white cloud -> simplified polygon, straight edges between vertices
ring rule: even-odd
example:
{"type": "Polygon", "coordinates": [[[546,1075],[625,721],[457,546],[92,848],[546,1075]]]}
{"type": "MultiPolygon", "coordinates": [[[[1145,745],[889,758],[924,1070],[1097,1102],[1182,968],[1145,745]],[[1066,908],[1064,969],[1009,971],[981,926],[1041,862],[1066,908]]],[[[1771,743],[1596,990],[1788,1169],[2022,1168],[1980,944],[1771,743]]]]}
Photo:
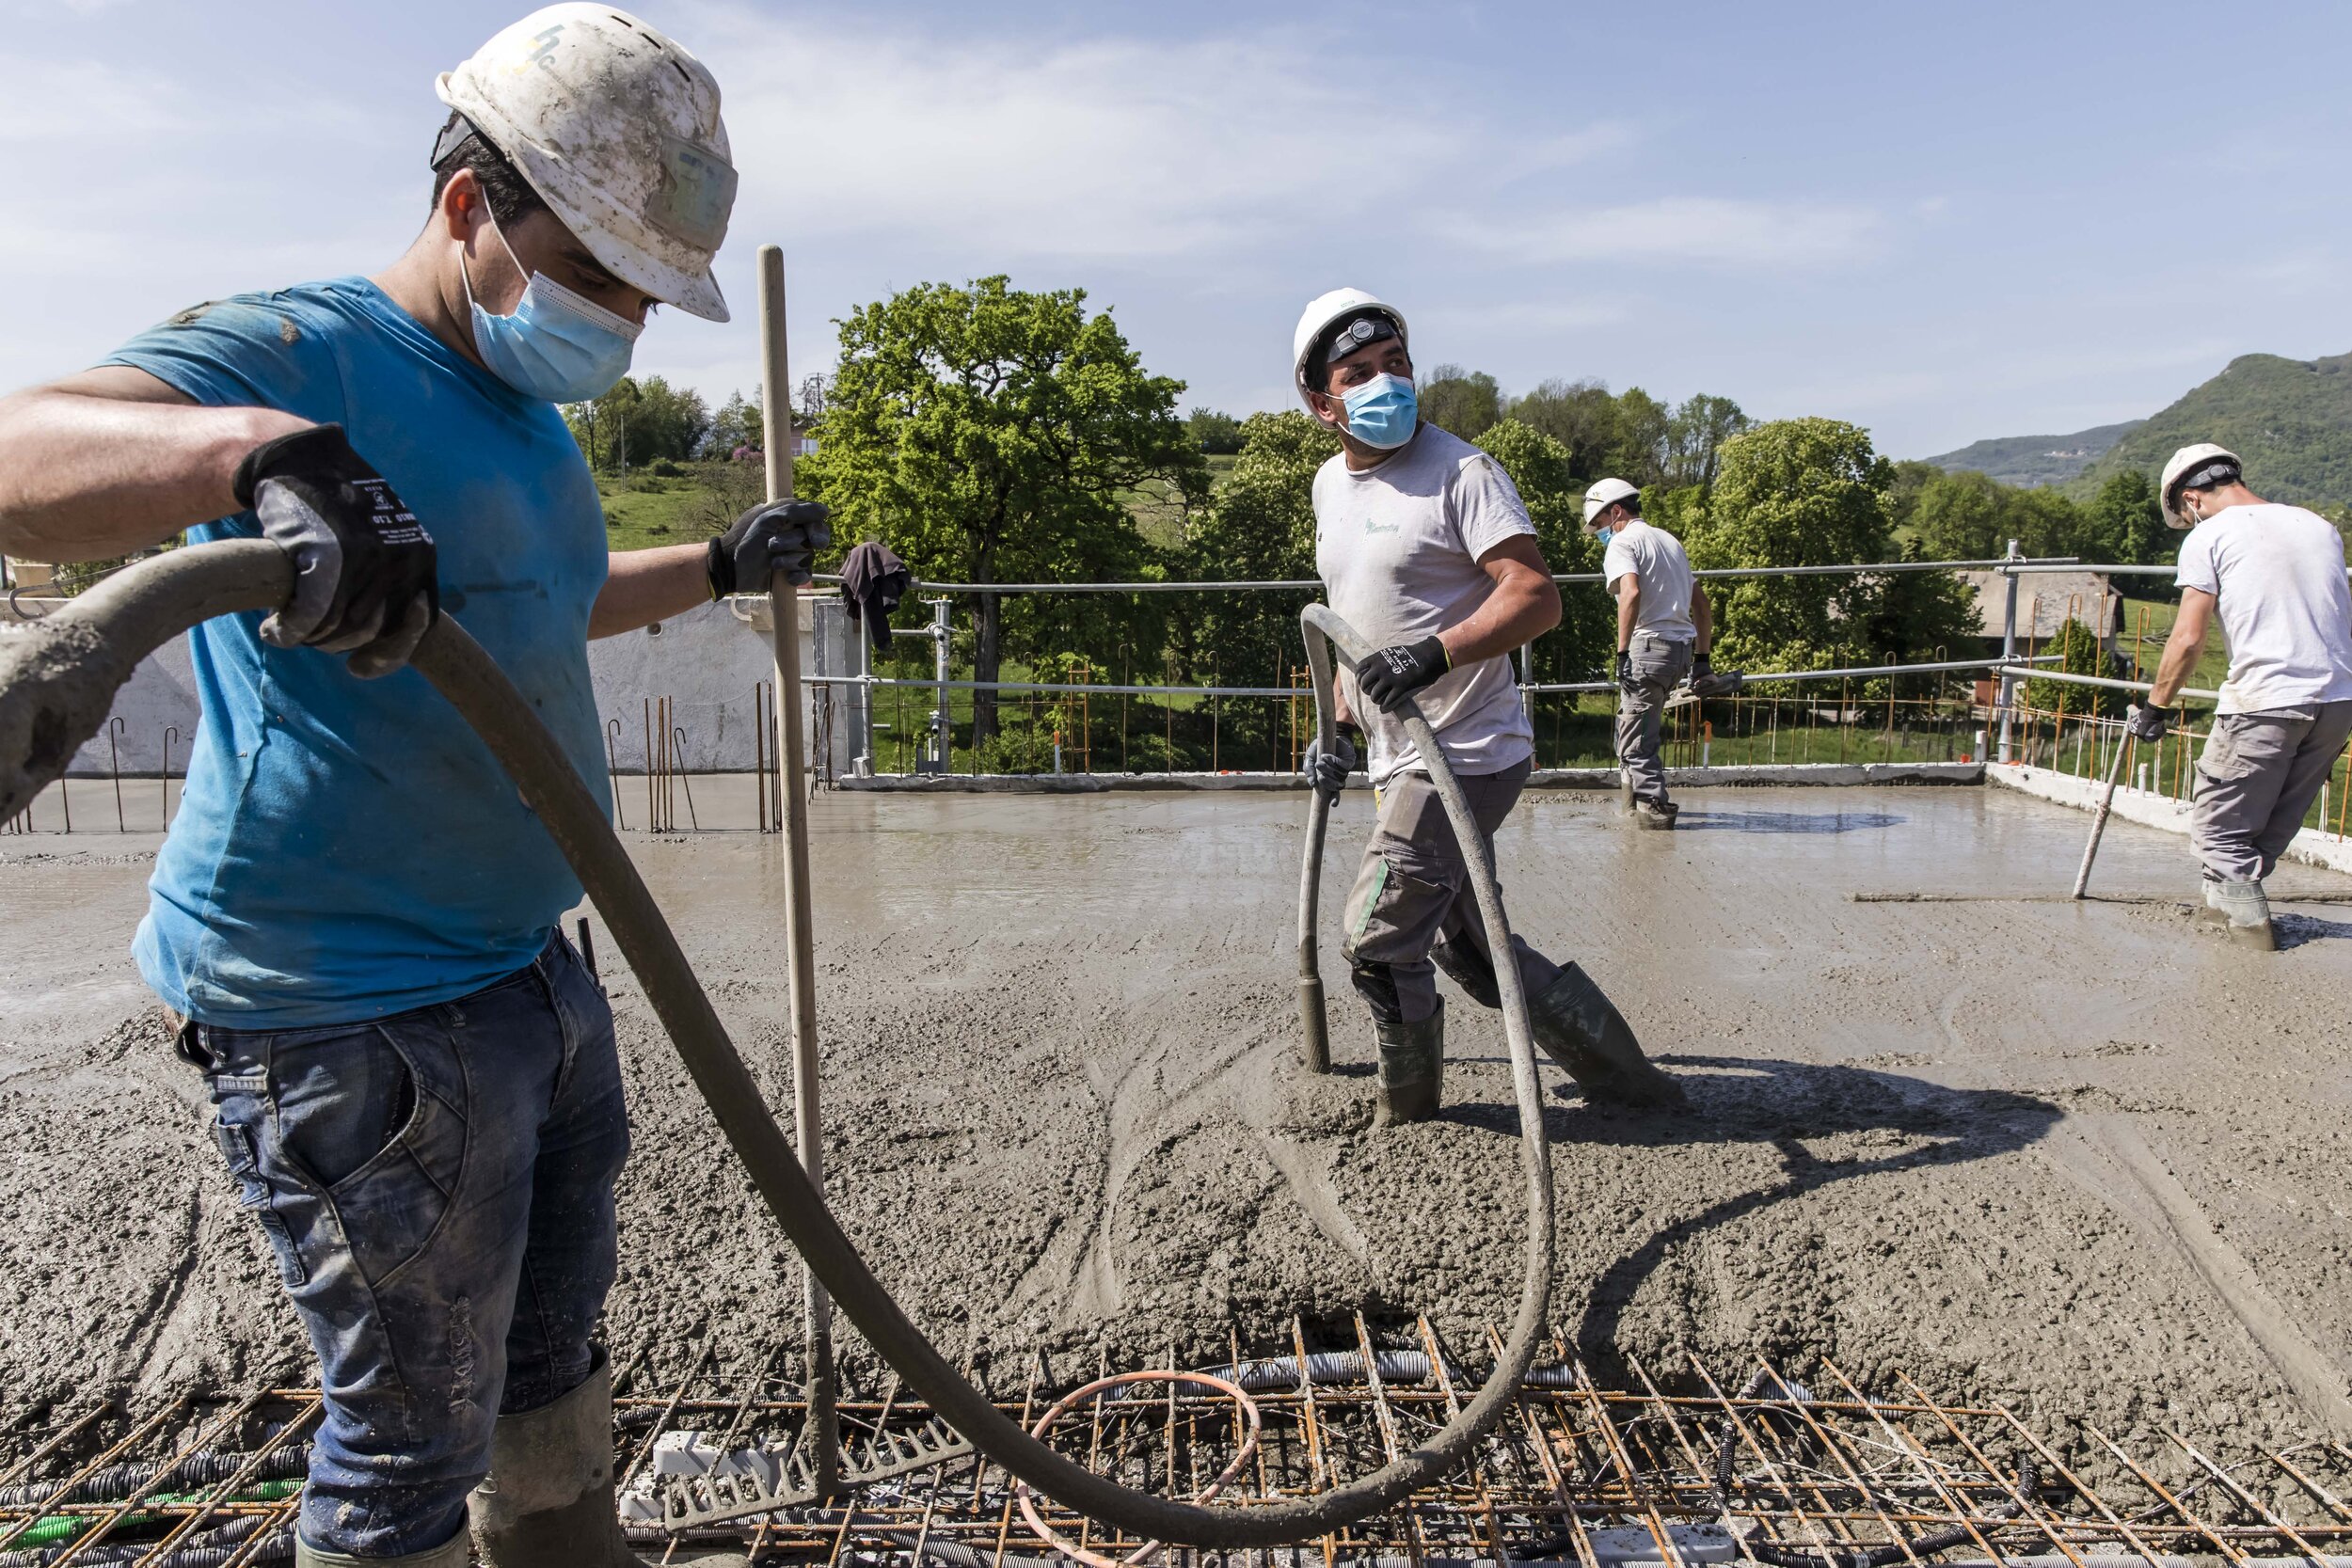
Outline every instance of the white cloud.
{"type": "Polygon", "coordinates": [[[186,93],[165,79],[91,60],[47,60],[14,53],[0,53],[0,148],[23,149],[63,144],[100,145],[185,131],[192,122],[183,110],[186,93]]]}
{"type": "Polygon", "coordinates": [[[745,177],[738,229],[814,237],[886,233],[937,240],[979,257],[1162,260],[1225,255],[1311,237],[1331,225],[1429,196],[1555,169],[1623,145],[1627,133],[1613,125],[1520,139],[1439,102],[1392,108],[1375,123],[1328,57],[1279,32],[1157,43],[1114,39],[1050,45],[935,40],[804,19],[786,33],[770,19],[718,6],[694,22],[698,51],[723,67],[729,133],[745,177]]]}
{"type": "Polygon", "coordinates": [[[1629,204],[1533,215],[1525,222],[1499,223],[1489,217],[1465,218],[1461,230],[1475,245],[1518,261],[1533,264],[1599,261],[1679,262],[1780,269],[1817,269],[1840,266],[1870,259],[1885,247],[1884,221],[1868,208],[1841,204],[1672,197],[1629,204]]]}

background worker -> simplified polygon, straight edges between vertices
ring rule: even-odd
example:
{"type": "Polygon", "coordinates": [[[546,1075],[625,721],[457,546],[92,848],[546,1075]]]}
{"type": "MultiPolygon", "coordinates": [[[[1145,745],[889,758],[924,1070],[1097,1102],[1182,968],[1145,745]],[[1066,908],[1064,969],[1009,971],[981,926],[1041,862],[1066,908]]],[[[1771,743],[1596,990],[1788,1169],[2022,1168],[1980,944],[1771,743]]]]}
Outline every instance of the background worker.
{"type": "Polygon", "coordinates": [[[2295,834],[2352,732],[2352,593],[2347,593],[2344,545],[2336,528],[2307,509],[2265,502],[2244,483],[2238,457],[2218,445],[2201,443],[2178,450],[2162,471],[2161,497],[2167,523],[2190,531],[2180,548],[2176,575],[2183,600],[2149,694],[2127,717],[2127,728],[2143,742],[2160,741],[2173,717],[2167,711],[2197,665],[2217,611],[2231,659],[2210,735],[2197,764],[2190,841],[2202,864],[2204,903],[2239,941],[2266,949],[2275,945],[2264,881],[2295,834]]]}
{"type": "Polygon", "coordinates": [[[1686,679],[1704,681],[1711,674],[1711,607],[1677,538],[1641,517],[1638,488],[1623,479],[1605,478],[1587,490],[1583,504],[1586,529],[1605,544],[1604,584],[1617,605],[1614,678],[1620,690],[1615,739],[1620,767],[1629,782],[1636,824],[1645,829],[1672,830],[1679,808],[1668,799],[1661,756],[1663,711],[1671,690],[1686,679]]]}
{"type": "MultiPolygon", "coordinates": [[[[1498,983],[1460,847],[1399,711],[1418,699],[1488,842],[1516,801],[1533,766],[1533,732],[1505,655],[1559,624],[1562,604],[1524,506],[1506,473],[1485,452],[1420,419],[1403,315],[1361,290],[1337,290],[1310,303],[1294,336],[1295,378],[1303,402],[1343,442],[1313,479],[1317,564],[1330,606],[1376,649],[1336,681],[1340,717],[1362,721],[1379,817],[1346,907],[1345,952],[1353,982],[1372,1011],[1378,1046],[1377,1110],[1381,1123],[1431,1117],[1440,1102],[1444,1015],[1434,974],[1439,965],[1484,1006],[1500,1006],[1498,983]]],[[[1645,1059],[1622,1016],[1577,964],[1558,967],[1514,936],[1534,1037],[1595,1100],[1646,1106],[1680,1103],[1680,1087],[1645,1059]]],[[[1309,763],[1316,786],[1334,801],[1355,760],[1351,748],[1327,758],[1318,748],[1309,763]]]]}
{"type": "Polygon", "coordinates": [[[146,979],[183,1020],[181,1051],[204,1072],[219,1146],[317,1352],[326,1402],[299,1517],[297,1562],[457,1568],[474,1544],[497,1568],[629,1564],[612,1504],[610,1371],[591,1336],[615,1272],[613,1185],[629,1143],[612,1016],[600,989],[556,927],[581,887],[484,743],[405,661],[440,607],[461,614],[600,794],[608,787],[585,645],[784,572],[804,581],[822,508],[763,505],[712,542],[611,556],[594,480],[555,404],[596,397],[618,380],[656,301],[716,322],[728,314],[710,270],[736,191],[716,83],[698,60],[651,28],[605,6],[562,5],[532,14],[438,81],[450,116],[434,150],[430,214],[406,253],[373,277],[346,277],[198,307],[135,339],[95,370],[0,401],[0,549],[51,562],[118,558],[170,538],[268,537],[294,557],[296,588],[282,610],[206,620],[191,636],[204,722],[133,951],[146,979]]]}

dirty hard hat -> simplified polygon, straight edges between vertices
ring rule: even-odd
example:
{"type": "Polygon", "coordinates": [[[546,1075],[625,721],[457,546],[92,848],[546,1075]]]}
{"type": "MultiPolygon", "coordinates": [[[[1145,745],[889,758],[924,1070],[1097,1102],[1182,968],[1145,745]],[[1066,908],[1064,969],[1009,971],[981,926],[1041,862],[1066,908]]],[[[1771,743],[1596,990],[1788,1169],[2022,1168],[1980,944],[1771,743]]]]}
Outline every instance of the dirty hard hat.
{"type": "Polygon", "coordinates": [[[1613,503],[1635,501],[1640,494],[1638,487],[1624,480],[1613,477],[1600,480],[1588,489],[1583,499],[1583,516],[1586,524],[1591,524],[1600,513],[1613,503]]]}
{"type": "Polygon", "coordinates": [[[2213,442],[2192,444],[2179,449],[2165,465],[2159,488],[2164,520],[2176,531],[2191,527],[2191,520],[2179,511],[2179,498],[2184,489],[2207,487],[2239,479],[2242,466],[2236,454],[2213,442]]]}
{"type": "Polygon", "coordinates": [[[550,210],[611,274],[654,298],[706,320],[726,322],[730,312],[711,274],[711,261],[726,231],[737,188],[717,83],[695,57],[648,24],[604,5],[561,4],[542,8],[497,34],[470,58],[437,79],[437,92],[507,159],[550,210]]]}
{"type": "Polygon", "coordinates": [[[1346,287],[1322,294],[1306,306],[1294,335],[1294,368],[1295,388],[1311,409],[1310,366],[1311,358],[1316,369],[1366,344],[1391,335],[1410,345],[1405,318],[1392,307],[1365,291],[1346,287]],[[1345,347],[1341,346],[1333,328],[1343,328],[1350,336],[1345,347]]]}

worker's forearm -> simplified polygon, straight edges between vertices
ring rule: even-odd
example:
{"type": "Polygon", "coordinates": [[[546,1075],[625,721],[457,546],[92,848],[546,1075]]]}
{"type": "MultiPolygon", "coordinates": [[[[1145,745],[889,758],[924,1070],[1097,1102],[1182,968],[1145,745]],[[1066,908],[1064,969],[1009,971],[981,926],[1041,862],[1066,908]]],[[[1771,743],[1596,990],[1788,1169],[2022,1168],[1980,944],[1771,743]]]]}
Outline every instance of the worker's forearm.
{"type": "Polygon", "coordinates": [[[1455,667],[1507,654],[1557,626],[1562,613],[1559,591],[1547,576],[1530,572],[1502,581],[1470,617],[1439,634],[1451,666],[1455,667]]]}
{"type": "Polygon", "coordinates": [[[1695,633],[1694,654],[1702,657],[1710,655],[1713,631],[1711,603],[1703,588],[1694,585],[1692,602],[1692,611],[1695,633]]]}
{"type": "Polygon", "coordinates": [[[2201,656],[2205,639],[2203,628],[2199,628],[2193,639],[2176,634],[2168,641],[2147,701],[2151,707],[2169,707],[2201,656]]]}
{"type": "Polygon", "coordinates": [[[589,631],[591,639],[618,635],[681,613],[710,599],[707,546],[701,543],[611,554],[608,578],[592,610],[589,631]]]}
{"type": "Polygon", "coordinates": [[[239,511],[230,484],[237,467],[255,446],[310,422],[275,410],[124,401],[38,388],[0,401],[0,552],[57,563],[103,559],[144,549],[183,530],[239,511]]]}
{"type": "Polygon", "coordinates": [[[1620,595],[1617,607],[1616,651],[1622,653],[1629,649],[1635,626],[1638,621],[1640,594],[1637,587],[1620,595]]]}

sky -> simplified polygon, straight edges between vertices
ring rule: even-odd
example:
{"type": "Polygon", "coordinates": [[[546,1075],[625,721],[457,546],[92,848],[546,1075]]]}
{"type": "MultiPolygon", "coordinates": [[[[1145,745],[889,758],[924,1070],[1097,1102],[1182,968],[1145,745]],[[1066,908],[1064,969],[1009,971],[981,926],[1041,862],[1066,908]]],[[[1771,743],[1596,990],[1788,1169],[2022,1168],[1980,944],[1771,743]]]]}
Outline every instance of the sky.
{"type": "MultiPolygon", "coordinates": [[[[758,379],[752,253],[763,242],[785,247],[793,375],[829,367],[836,317],[911,284],[1008,274],[1017,288],[1081,287],[1118,321],[1150,369],[1187,382],[1183,403],[1241,412],[1290,405],[1290,333],[1307,299],[1342,284],[1372,289],[1407,315],[1419,367],[1460,363],[1519,392],[1553,376],[1732,397],[1756,418],[1825,414],[1867,426],[1889,456],[1927,456],[1981,437],[2063,432],[2152,413],[2248,351],[2307,357],[2352,350],[2352,98],[2342,87],[2352,6],[2244,4],[2228,9],[2162,4],[1112,4],[640,0],[638,13],[698,54],[721,82],[741,189],[718,275],[737,311],[728,326],[663,312],[640,341],[636,370],[697,386],[715,403],[758,379]]],[[[415,236],[430,196],[426,157],[442,115],[432,84],[508,17],[475,1],[0,0],[0,160],[15,199],[0,240],[0,388],[67,373],[181,307],[244,291],[383,266],[415,236]]]]}

